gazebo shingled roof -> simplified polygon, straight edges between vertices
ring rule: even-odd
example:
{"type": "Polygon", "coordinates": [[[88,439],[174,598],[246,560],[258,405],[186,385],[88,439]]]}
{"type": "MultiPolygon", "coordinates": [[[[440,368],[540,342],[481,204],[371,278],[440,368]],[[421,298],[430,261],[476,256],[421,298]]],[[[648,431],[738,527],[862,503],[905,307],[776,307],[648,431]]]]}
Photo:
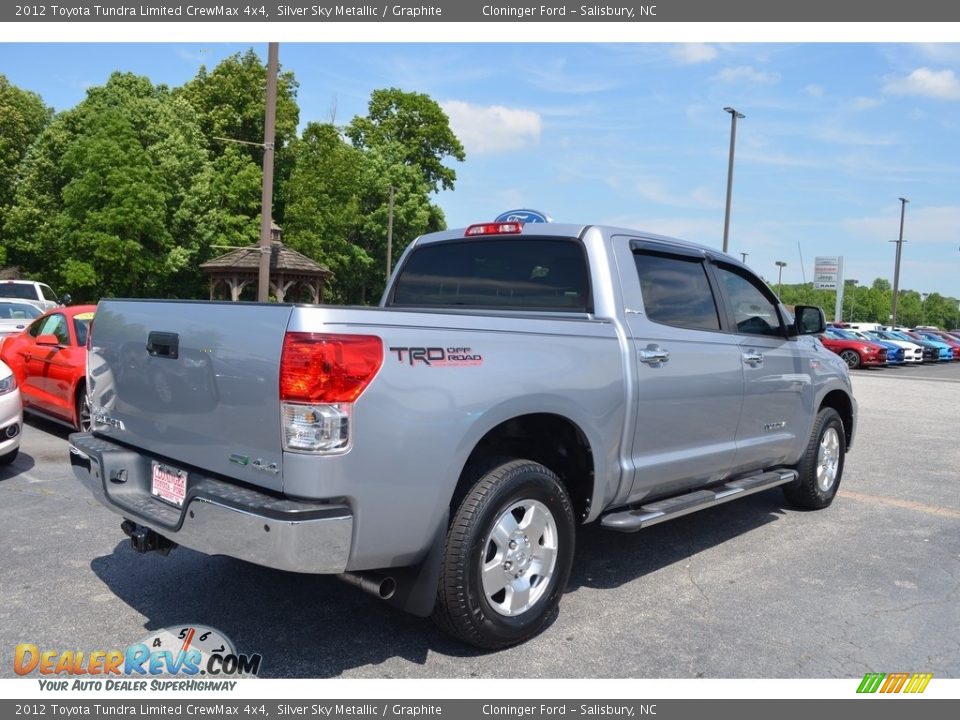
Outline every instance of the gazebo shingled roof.
{"type": "MultiPolygon", "coordinates": [[[[293,285],[299,284],[309,289],[314,303],[321,302],[325,280],[333,274],[330,270],[299,252],[287,247],[279,240],[280,228],[273,224],[270,264],[270,290],[279,302],[283,302],[286,294],[293,285]]],[[[222,282],[230,289],[231,299],[237,301],[246,284],[259,282],[260,245],[245,248],[239,248],[201,264],[200,268],[211,277],[210,300],[214,299],[216,286],[222,282]]]]}

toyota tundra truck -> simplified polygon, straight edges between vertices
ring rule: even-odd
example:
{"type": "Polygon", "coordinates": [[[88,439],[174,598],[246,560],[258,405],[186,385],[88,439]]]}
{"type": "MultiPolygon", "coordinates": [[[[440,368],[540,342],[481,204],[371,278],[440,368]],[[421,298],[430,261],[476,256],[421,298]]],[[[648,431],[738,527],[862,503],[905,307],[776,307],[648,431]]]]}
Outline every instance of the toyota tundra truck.
{"type": "Polygon", "coordinates": [[[492,222],[422,236],[406,249],[378,307],[104,299],[98,308],[89,340],[87,382],[93,430],[70,435],[70,458],[76,475],[101,502],[118,514],[135,550],[168,552],[177,545],[298,573],[334,574],[416,615],[433,616],[443,630],[477,647],[495,649],[522,642],[542,630],[558,606],[570,574],[577,526],[595,522],[612,531],[630,532],[779,486],[790,504],[803,508],[826,508],[835,497],[856,426],[856,406],[846,365],[815,338],[824,328],[824,312],[808,305],[787,310],[764,281],[739,261],[708,247],[623,228],[547,223],[492,222]]]}

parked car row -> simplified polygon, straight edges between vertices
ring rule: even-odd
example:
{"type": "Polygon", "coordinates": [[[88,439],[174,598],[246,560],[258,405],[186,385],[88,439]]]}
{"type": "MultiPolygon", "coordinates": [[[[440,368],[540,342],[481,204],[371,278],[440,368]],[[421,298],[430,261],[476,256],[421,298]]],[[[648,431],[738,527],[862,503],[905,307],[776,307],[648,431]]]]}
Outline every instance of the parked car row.
{"type": "Polygon", "coordinates": [[[960,331],[946,331],[928,327],[906,328],[893,328],[874,324],[831,323],[820,337],[823,345],[840,356],[851,369],[881,366],[960,361],[960,331]]]}

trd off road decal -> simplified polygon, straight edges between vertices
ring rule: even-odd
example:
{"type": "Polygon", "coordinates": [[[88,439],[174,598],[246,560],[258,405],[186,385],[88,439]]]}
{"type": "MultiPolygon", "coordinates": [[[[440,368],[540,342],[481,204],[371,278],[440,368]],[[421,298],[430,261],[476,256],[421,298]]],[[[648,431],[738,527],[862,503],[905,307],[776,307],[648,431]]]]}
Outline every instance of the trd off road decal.
{"type": "Polygon", "coordinates": [[[446,366],[477,366],[483,363],[483,356],[470,347],[390,347],[389,352],[394,353],[399,362],[411,365],[424,365],[433,367],[446,366]]]}

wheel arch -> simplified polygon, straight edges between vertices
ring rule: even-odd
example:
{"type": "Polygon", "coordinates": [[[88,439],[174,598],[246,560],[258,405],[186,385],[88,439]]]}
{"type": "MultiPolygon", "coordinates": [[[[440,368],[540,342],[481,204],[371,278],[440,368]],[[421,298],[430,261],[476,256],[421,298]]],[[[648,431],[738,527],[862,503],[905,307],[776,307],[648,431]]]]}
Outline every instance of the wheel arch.
{"type": "Polygon", "coordinates": [[[502,461],[521,458],[538,462],[551,470],[559,477],[571,500],[577,522],[583,522],[588,516],[594,500],[596,476],[594,453],[587,435],[579,425],[566,416],[547,412],[536,412],[511,417],[490,428],[475,444],[464,464],[451,499],[451,510],[455,510],[460,501],[477,479],[502,461]]]}
{"type": "Polygon", "coordinates": [[[853,399],[843,390],[835,389],[828,392],[822,400],[819,406],[818,411],[826,407],[834,409],[840,416],[843,423],[845,440],[845,444],[848,450],[853,442],[853,438],[855,422],[855,408],[853,399]]]}

